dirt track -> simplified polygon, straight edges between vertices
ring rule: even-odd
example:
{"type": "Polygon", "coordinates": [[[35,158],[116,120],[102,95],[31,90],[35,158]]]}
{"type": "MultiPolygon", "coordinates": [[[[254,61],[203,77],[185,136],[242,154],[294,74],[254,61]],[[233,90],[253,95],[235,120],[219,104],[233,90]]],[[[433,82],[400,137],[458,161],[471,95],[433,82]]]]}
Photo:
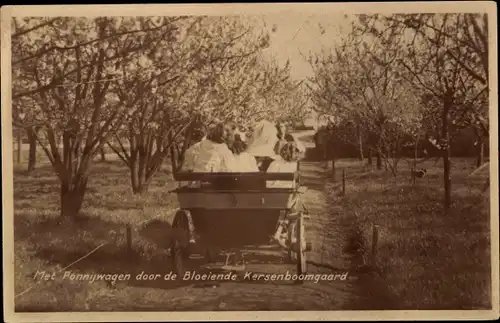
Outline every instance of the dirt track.
{"type": "MultiPolygon", "coordinates": [[[[93,310],[133,310],[145,311],[150,310],[205,311],[224,310],[233,311],[256,310],[334,310],[349,309],[347,303],[353,300],[356,278],[348,273],[341,281],[339,276],[335,281],[321,280],[319,282],[307,281],[297,286],[293,281],[281,280],[271,281],[244,279],[244,273],[295,274],[295,264],[285,264],[285,254],[281,252],[264,251],[260,249],[246,255],[247,266],[237,281],[224,281],[217,283],[202,283],[194,281],[178,282],[160,280],[147,282],[134,280],[108,294],[96,298],[89,306],[93,310]],[[128,299],[122,306],[117,303],[117,299],[128,299]],[[134,308],[129,307],[131,303],[135,304],[134,308]]],[[[313,249],[308,255],[308,260],[317,264],[325,264],[330,268],[324,268],[309,264],[307,273],[316,274],[342,274],[348,272],[348,261],[344,259],[342,250],[344,241],[341,230],[335,222],[335,215],[326,204],[324,170],[322,163],[305,162],[301,163],[302,183],[309,188],[302,198],[311,213],[311,219],[306,222],[307,237],[313,244],[313,249]]],[[[211,272],[200,264],[200,266],[191,267],[198,272],[211,272]]],[[[297,137],[309,136],[310,132],[302,132],[297,137]]],[[[312,143],[304,142],[309,148],[312,143]]]]}

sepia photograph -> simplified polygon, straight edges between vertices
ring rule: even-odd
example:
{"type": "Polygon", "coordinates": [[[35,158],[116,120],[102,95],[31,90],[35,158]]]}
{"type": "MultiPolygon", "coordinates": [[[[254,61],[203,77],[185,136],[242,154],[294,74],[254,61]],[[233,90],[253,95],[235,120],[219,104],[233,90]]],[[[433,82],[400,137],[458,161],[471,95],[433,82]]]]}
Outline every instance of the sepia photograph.
{"type": "Polygon", "coordinates": [[[236,320],[254,320],[491,319],[498,318],[498,117],[496,3],[471,0],[467,2],[331,3],[250,4],[10,6],[2,8],[2,181],[5,321],[19,321],[236,320]]]}

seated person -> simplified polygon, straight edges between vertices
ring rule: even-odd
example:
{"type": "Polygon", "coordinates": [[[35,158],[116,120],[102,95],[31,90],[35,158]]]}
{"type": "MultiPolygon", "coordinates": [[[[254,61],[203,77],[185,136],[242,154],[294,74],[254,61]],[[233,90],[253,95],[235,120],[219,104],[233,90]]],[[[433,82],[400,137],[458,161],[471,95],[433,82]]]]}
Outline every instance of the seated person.
{"type": "Polygon", "coordinates": [[[237,133],[234,137],[234,140],[232,144],[231,149],[234,155],[234,162],[233,166],[236,167],[232,170],[235,172],[257,172],[259,171],[256,160],[252,155],[245,151],[247,146],[243,139],[241,134],[237,133]]]}
{"type": "Polygon", "coordinates": [[[296,145],[299,152],[299,159],[302,159],[305,155],[306,149],[305,147],[300,140],[297,140],[292,134],[288,133],[284,136],[284,140],[287,142],[292,142],[296,145]]]}
{"type": "Polygon", "coordinates": [[[198,148],[198,153],[194,161],[193,172],[230,172],[235,168],[234,163],[234,157],[228,146],[228,142],[232,141],[231,135],[232,133],[231,129],[232,125],[220,123],[211,128],[208,133],[206,139],[201,141],[198,148]]]}
{"type": "Polygon", "coordinates": [[[255,157],[259,166],[259,170],[266,171],[272,161],[279,158],[274,151],[275,146],[278,139],[278,131],[276,127],[272,122],[265,120],[260,120],[256,125],[251,136],[252,139],[249,144],[247,149],[247,153],[255,157]]]}
{"type": "Polygon", "coordinates": [[[187,149],[184,156],[184,160],[183,164],[181,168],[182,171],[189,171],[187,172],[193,171],[195,163],[195,161],[199,153],[199,151],[200,145],[202,141],[206,140],[206,129],[200,129],[196,131],[195,131],[192,136],[195,143],[187,149]]]}
{"type": "Polygon", "coordinates": [[[276,144],[274,149],[275,153],[279,155],[279,152],[282,147],[288,142],[295,142],[296,145],[300,152],[301,157],[304,155],[306,150],[303,144],[298,140],[290,133],[288,132],[288,128],[286,124],[282,122],[279,122],[276,126],[277,130],[277,134],[278,140],[276,144]]]}
{"type": "MultiPolygon", "coordinates": [[[[299,150],[295,142],[287,142],[280,150],[280,156],[281,158],[272,162],[267,170],[268,173],[294,173],[298,170],[299,150]]],[[[267,187],[292,188],[294,184],[293,181],[267,181],[267,187]]]]}

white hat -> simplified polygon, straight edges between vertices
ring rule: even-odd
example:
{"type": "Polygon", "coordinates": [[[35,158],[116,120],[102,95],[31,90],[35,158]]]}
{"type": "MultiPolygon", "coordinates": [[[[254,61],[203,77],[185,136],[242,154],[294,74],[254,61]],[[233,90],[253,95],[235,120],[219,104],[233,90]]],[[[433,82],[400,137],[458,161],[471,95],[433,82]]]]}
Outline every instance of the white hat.
{"type": "Polygon", "coordinates": [[[274,124],[266,120],[262,120],[257,123],[254,129],[252,136],[252,141],[250,142],[246,151],[251,155],[257,157],[261,157],[268,156],[266,157],[276,158],[277,156],[274,150],[275,145],[278,140],[277,135],[277,130],[274,124]]]}

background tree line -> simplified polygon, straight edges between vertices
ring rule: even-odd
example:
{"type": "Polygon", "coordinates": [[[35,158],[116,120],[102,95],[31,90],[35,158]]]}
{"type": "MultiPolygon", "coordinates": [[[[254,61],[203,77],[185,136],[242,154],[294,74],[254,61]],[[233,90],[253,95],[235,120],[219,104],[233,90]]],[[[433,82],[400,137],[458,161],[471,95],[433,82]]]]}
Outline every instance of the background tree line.
{"type": "Polygon", "coordinates": [[[305,85],[290,78],[290,63],[284,66],[263,57],[262,53],[269,45],[269,35],[264,31],[253,28],[249,18],[236,17],[181,16],[177,17],[15,18],[12,22],[12,76],[13,122],[16,129],[26,132],[30,144],[29,171],[35,168],[37,146],[41,147],[51,164],[60,182],[61,216],[75,216],[80,212],[95,156],[108,146],[130,170],[130,184],[134,193],[145,193],[153,178],[167,159],[176,171],[181,167],[185,151],[192,143],[192,136],[199,128],[216,122],[233,121],[248,127],[258,117],[280,118],[286,121],[302,120],[308,113],[306,107],[308,97],[305,85]]]}
{"type": "Polygon", "coordinates": [[[317,112],[330,118],[330,125],[320,131],[320,138],[330,152],[328,157],[334,161],[339,154],[355,155],[371,164],[373,155],[378,169],[385,167],[396,176],[400,159],[412,156],[413,167],[430,156],[440,157],[443,165],[444,207],[446,213],[451,203],[451,156],[476,156],[476,166],[481,166],[487,153],[489,133],[488,114],[489,110],[488,53],[488,20],[486,14],[397,14],[388,16],[376,15],[358,15],[349,34],[331,51],[307,57],[315,75],[309,79],[308,84],[317,112]]]}

